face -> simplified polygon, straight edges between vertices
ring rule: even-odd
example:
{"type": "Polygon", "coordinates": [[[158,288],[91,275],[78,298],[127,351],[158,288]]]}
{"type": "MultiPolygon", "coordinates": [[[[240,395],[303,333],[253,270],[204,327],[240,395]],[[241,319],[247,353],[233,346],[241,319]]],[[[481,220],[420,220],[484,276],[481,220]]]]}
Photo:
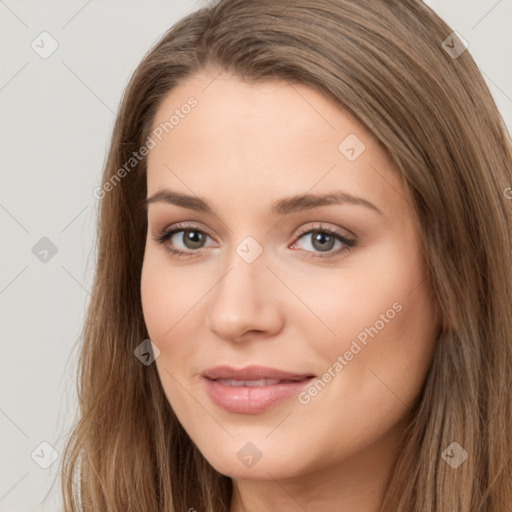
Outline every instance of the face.
{"type": "Polygon", "coordinates": [[[359,461],[371,461],[374,465],[396,453],[396,443],[408,411],[421,390],[432,359],[438,324],[411,202],[396,169],[381,146],[353,117],[311,87],[276,81],[249,85],[230,75],[197,75],[171,91],[157,113],[147,165],[148,225],[141,289],[144,317],[150,338],[161,352],[155,362],[165,394],[181,424],[207,460],[217,471],[238,479],[288,478],[359,461]],[[230,367],[226,373],[212,371],[219,366],[230,367]]]}

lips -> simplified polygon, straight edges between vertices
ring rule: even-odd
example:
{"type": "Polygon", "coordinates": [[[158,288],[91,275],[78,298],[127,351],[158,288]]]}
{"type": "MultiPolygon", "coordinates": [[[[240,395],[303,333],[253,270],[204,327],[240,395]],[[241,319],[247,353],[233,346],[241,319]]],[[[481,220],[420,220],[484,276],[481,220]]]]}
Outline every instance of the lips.
{"type": "Polygon", "coordinates": [[[222,379],[214,379],[218,382],[227,385],[235,387],[239,386],[256,387],[260,387],[278,384],[278,383],[287,381],[276,379],[270,379],[248,380],[222,379]]]}
{"type": "Polygon", "coordinates": [[[282,381],[298,381],[315,376],[311,373],[293,373],[273,368],[260,366],[249,366],[242,369],[237,369],[227,366],[217,366],[203,371],[202,376],[211,380],[228,379],[240,381],[257,381],[263,379],[282,381]]]}
{"type": "Polygon", "coordinates": [[[289,372],[272,368],[257,366],[252,366],[241,369],[236,369],[226,366],[219,366],[207,370],[202,374],[206,387],[206,391],[213,403],[222,408],[232,413],[245,414],[256,414],[276,405],[298,394],[315,376],[311,374],[289,372]]]}

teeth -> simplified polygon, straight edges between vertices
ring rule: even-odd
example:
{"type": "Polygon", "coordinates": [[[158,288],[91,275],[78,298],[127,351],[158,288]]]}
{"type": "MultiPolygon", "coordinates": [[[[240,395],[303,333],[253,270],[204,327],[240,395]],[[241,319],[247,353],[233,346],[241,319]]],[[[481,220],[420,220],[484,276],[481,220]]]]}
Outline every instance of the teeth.
{"type": "Polygon", "coordinates": [[[257,387],[273,385],[282,381],[275,379],[271,379],[249,380],[245,380],[223,379],[217,379],[217,381],[230,386],[238,386],[257,387]]]}

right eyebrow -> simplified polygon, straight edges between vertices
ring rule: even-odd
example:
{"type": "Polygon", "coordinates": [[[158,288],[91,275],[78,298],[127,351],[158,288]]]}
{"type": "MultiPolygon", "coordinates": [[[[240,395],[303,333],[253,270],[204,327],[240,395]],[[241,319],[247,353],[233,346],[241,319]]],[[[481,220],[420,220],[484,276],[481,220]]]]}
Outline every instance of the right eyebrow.
{"type": "Polygon", "coordinates": [[[146,210],[150,204],[160,202],[172,204],[193,210],[206,213],[213,213],[213,211],[207,203],[206,201],[198,197],[191,196],[184,194],[175,192],[167,189],[164,189],[157,192],[150,197],[145,199],[144,203],[146,210]]]}

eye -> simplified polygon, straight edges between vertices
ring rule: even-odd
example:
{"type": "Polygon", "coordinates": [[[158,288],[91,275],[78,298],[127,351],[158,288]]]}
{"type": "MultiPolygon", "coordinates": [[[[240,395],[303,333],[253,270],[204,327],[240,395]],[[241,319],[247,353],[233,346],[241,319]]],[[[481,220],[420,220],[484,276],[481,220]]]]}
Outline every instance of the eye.
{"type": "MultiPolygon", "coordinates": [[[[312,257],[325,258],[333,257],[338,254],[349,250],[357,244],[353,238],[348,238],[336,230],[326,228],[320,225],[320,226],[308,229],[301,232],[297,237],[297,241],[304,237],[307,241],[305,250],[309,252],[317,252],[317,254],[312,254],[312,257]],[[333,251],[335,247],[338,243],[338,249],[333,251]]],[[[296,241],[292,247],[298,244],[296,241]]]]}
{"type": "Polygon", "coordinates": [[[170,253],[179,257],[186,257],[195,255],[203,249],[206,239],[211,237],[204,231],[191,224],[184,223],[175,226],[171,229],[164,230],[154,239],[165,247],[170,253]],[[177,244],[179,248],[175,248],[177,244]]]}

